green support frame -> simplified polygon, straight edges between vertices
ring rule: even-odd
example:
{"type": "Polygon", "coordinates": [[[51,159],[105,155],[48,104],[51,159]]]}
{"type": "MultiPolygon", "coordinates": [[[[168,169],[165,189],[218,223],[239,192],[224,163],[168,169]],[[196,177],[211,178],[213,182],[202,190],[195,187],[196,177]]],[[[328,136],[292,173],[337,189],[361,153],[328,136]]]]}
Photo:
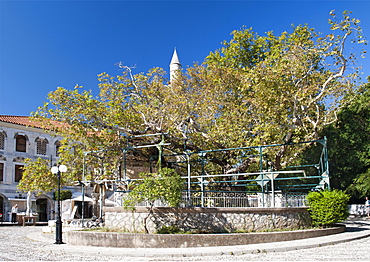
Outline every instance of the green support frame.
{"type": "MultiPolygon", "coordinates": [[[[307,192],[313,190],[330,189],[327,141],[326,138],[318,140],[308,141],[296,143],[267,145],[199,151],[195,152],[190,152],[185,149],[183,153],[175,154],[169,149],[165,147],[171,144],[165,142],[165,134],[159,133],[157,134],[134,136],[127,137],[126,147],[122,149],[124,156],[123,178],[115,180],[107,181],[116,184],[124,184],[128,186],[132,180],[127,177],[127,170],[126,155],[133,150],[138,151],[143,148],[158,147],[159,156],[145,156],[149,159],[159,161],[159,166],[162,158],[170,165],[178,171],[184,180],[187,201],[187,205],[192,205],[192,197],[201,195],[201,206],[204,206],[204,202],[205,194],[232,193],[264,194],[271,193],[273,198],[276,192],[307,192]],[[266,152],[270,149],[284,146],[293,147],[308,143],[314,145],[321,146],[320,152],[316,162],[297,165],[286,166],[283,170],[273,170],[268,167],[268,155],[266,152]],[[250,172],[238,173],[224,173],[217,170],[211,170],[209,163],[215,160],[211,158],[226,152],[232,151],[239,159],[235,159],[235,166],[241,163],[243,159],[252,157],[256,159],[255,164],[256,169],[250,172]],[[145,137],[152,137],[154,136],[161,137],[161,143],[138,145],[131,145],[128,143],[129,139],[139,139],[145,137]]],[[[115,190],[118,192],[128,192],[129,188],[125,191],[115,190]]],[[[90,151],[84,155],[96,152],[90,151]]],[[[98,181],[88,181],[91,182],[100,182],[98,181]]]]}

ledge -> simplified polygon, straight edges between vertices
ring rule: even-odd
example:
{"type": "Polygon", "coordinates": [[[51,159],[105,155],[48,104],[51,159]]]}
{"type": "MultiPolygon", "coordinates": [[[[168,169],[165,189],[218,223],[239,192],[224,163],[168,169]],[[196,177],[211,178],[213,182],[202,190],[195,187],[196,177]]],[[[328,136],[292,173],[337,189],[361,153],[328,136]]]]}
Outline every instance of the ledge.
{"type": "Polygon", "coordinates": [[[341,233],[345,231],[345,225],[326,229],[316,229],[289,231],[253,233],[207,234],[146,234],[124,233],[101,232],[83,231],[67,231],[67,243],[71,245],[99,246],[104,247],[131,248],[177,248],[200,247],[244,245],[285,241],[317,237],[341,233]]]}
{"type": "MultiPolygon", "coordinates": [[[[309,207],[290,207],[276,208],[270,207],[266,208],[256,207],[250,207],[228,208],[214,208],[206,207],[208,208],[194,207],[189,208],[185,207],[154,207],[153,209],[154,213],[271,213],[286,213],[287,211],[302,212],[306,212],[309,207]]],[[[125,213],[132,213],[132,210],[128,210],[121,207],[103,207],[104,212],[125,213]]],[[[136,207],[134,213],[148,213],[149,210],[148,207],[136,207]]]]}

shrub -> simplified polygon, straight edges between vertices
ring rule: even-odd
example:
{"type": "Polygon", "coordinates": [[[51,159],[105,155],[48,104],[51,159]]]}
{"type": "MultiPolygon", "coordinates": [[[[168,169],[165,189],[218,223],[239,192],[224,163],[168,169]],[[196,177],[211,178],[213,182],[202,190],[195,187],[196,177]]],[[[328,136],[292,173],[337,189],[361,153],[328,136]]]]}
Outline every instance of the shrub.
{"type": "Polygon", "coordinates": [[[164,226],[155,233],[160,234],[176,234],[181,233],[180,229],[178,227],[174,226],[164,226]]]}
{"type": "MultiPolygon", "coordinates": [[[[71,199],[72,197],[72,192],[69,190],[60,190],[60,200],[62,201],[67,199],[71,199]]],[[[57,191],[55,192],[54,193],[54,200],[58,200],[58,191],[57,191]]]]}
{"type": "Polygon", "coordinates": [[[168,204],[169,206],[174,207],[179,205],[181,199],[182,189],[184,184],[180,175],[175,172],[175,170],[167,168],[162,168],[156,173],[141,173],[138,175],[143,177],[143,181],[136,181],[137,183],[133,190],[129,192],[128,197],[124,200],[123,204],[125,209],[134,209],[135,205],[146,200],[149,204],[149,210],[148,214],[144,219],[144,228],[146,233],[150,233],[147,227],[147,221],[150,216],[154,211],[153,210],[155,201],[159,199],[168,204]]]}
{"type": "Polygon", "coordinates": [[[349,214],[348,209],[348,203],[350,196],[339,190],[334,190],[330,191],[326,190],[325,191],[311,192],[307,195],[307,199],[309,207],[309,212],[312,219],[312,224],[315,226],[323,226],[325,227],[333,225],[335,223],[343,221],[348,218],[349,214]]]}

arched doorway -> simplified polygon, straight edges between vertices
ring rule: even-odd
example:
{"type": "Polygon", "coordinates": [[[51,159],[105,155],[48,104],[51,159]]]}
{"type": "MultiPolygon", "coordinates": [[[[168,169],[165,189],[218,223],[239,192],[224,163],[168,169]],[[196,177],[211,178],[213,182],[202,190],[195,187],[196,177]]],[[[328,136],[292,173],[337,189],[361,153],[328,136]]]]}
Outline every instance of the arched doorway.
{"type": "Polygon", "coordinates": [[[5,220],[4,205],[4,199],[1,195],[0,197],[0,215],[1,213],[0,218],[0,222],[3,222],[5,220]]]}
{"type": "Polygon", "coordinates": [[[41,222],[46,222],[50,219],[51,203],[51,199],[43,194],[36,199],[36,211],[38,215],[38,221],[41,222]]]}
{"type": "Polygon", "coordinates": [[[47,220],[47,199],[43,198],[39,198],[41,199],[37,199],[36,202],[38,217],[38,221],[41,222],[46,222],[47,220]]]}

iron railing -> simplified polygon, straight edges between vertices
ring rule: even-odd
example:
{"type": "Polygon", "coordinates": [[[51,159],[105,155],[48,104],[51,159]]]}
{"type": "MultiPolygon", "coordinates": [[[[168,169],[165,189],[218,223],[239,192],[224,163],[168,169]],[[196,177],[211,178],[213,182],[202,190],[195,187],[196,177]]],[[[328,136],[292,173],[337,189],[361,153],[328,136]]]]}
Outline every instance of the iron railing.
{"type": "MultiPolygon", "coordinates": [[[[189,200],[188,194],[183,193],[180,206],[187,207],[201,207],[210,208],[215,207],[226,208],[249,207],[306,207],[306,194],[300,193],[275,193],[275,197],[272,197],[272,193],[263,193],[252,194],[228,192],[206,192],[202,195],[196,194],[192,195],[189,200]]],[[[126,195],[127,194],[120,192],[122,193],[115,193],[114,200],[116,206],[121,206],[126,195]]],[[[153,206],[158,207],[165,207],[169,205],[160,200],[156,200],[153,206]]],[[[136,206],[148,207],[150,203],[145,201],[137,204],[136,206]]]]}

